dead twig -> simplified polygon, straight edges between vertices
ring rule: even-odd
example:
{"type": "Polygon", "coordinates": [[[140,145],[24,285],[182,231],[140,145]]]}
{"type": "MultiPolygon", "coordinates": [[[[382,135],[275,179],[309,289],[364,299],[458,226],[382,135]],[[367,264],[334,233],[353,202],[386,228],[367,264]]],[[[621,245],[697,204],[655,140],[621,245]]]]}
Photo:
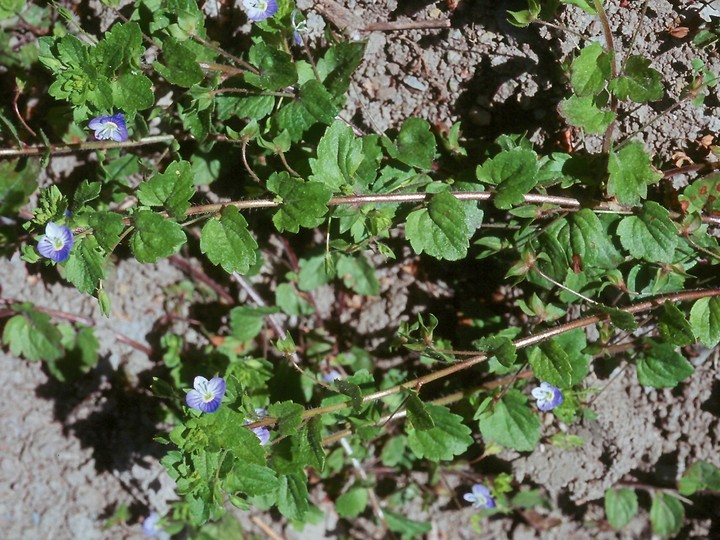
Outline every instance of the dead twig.
{"type": "Polygon", "coordinates": [[[387,31],[385,32],[402,31],[416,29],[438,29],[449,28],[451,27],[451,23],[450,19],[436,19],[438,20],[428,19],[430,20],[408,21],[400,21],[378,22],[365,26],[362,30],[367,32],[378,31],[387,31]]]}

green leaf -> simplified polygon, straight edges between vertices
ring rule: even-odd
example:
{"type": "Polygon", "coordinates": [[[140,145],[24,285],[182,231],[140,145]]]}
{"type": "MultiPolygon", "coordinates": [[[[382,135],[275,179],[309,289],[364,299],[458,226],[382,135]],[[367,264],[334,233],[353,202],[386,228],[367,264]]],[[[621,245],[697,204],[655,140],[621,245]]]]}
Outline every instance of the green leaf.
{"type": "Polygon", "coordinates": [[[269,46],[262,42],[254,44],[250,49],[249,56],[250,63],[259,69],[259,75],[246,71],[244,75],[246,82],[261,89],[271,91],[279,90],[292,85],[297,81],[297,71],[290,55],[287,53],[274,47],[269,46]]]}
{"type": "Polygon", "coordinates": [[[16,214],[18,210],[28,202],[30,195],[34,193],[37,187],[37,179],[39,171],[39,164],[37,160],[32,159],[22,160],[13,160],[0,162],[0,215],[7,216],[16,214]]]}
{"type": "Polygon", "coordinates": [[[65,266],[66,276],[68,280],[77,288],[79,292],[92,294],[100,287],[100,280],[104,279],[103,264],[103,257],[97,241],[94,236],[87,236],[76,242],[65,266]]]}
{"type": "Polygon", "coordinates": [[[589,14],[593,16],[597,15],[597,11],[596,11],[594,6],[594,2],[590,0],[562,0],[563,3],[570,4],[577,6],[589,14]]]}
{"type": "Polygon", "coordinates": [[[365,52],[366,41],[342,41],[336,45],[332,46],[318,62],[318,69],[328,73],[323,82],[325,86],[332,95],[337,99],[345,100],[345,95],[349,87],[351,76],[362,60],[365,52]]]}
{"type": "Polygon", "coordinates": [[[275,97],[271,96],[251,96],[243,97],[221,94],[216,96],[216,113],[219,120],[224,121],[235,115],[242,119],[254,119],[259,120],[271,114],[275,105],[275,97]]]}
{"type": "Polygon", "coordinates": [[[668,538],[678,533],[682,527],[685,515],[682,503],[675,497],[664,492],[656,492],[653,498],[650,513],[650,519],[653,532],[662,537],[668,538]]]}
{"type": "Polygon", "coordinates": [[[72,210],[75,212],[87,204],[87,203],[96,199],[100,196],[102,186],[102,182],[88,182],[87,180],[83,180],[78,186],[73,196],[72,210]]]}
{"type": "Polygon", "coordinates": [[[459,260],[466,256],[469,245],[468,231],[465,223],[466,217],[463,205],[452,194],[444,192],[433,195],[428,207],[414,211],[408,216],[406,224],[406,235],[414,251],[419,254],[424,252],[436,258],[450,260],[459,260]]]}
{"type": "Polygon", "coordinates": [[[165,219],[160,215],[148,210],[139,210],[134,217],[135,232],[132,236],[130,243],[136,259],[142,263],[153,263],[161,258],[169,256],[177,252],[186,241],[186,236],[179,224],[165,219]]]}
{"type": "Polygon", "coordinates": [[[279,209],[273,217],[273,221],[279,232],[289,231],[295,233],[299,231],[300,227],[311,228],[318,226],[324,221],[328,210],[327,203],[333,194],[323,183],[312,181],[306,182],[301,179],[291,177],[285,172],[279,173],[273,173],[267,181],[267,188],[279,196],[281,204],[279,209]]]}
{"type": "Polygon", "coordinates": [[[525,28],[538,18],[541,8],[540,4],[538,0],[528,0],[528,9],[520,11],[512,11],[508,10],[507,12],[509,16],[508,21],[511,24],[517,27],[525,28]]]}
{"type": "Polygon", "coordinates": [[[695,342],[695,338],[693,334],[692,328],[681,311],[671,302],[664,302],[658,321],[658,328],[663,339],[669,343],[676,346],[684,346],[689,345],[695,342]]]}
{"type": "Polygon", "coordinates": [[[594,96],[585,96],[583,97],[571,96],[561,101],[559,107],[559,111],[569,124],[576,127],[582,128],[587,132],[593,134],[603,133],[613,121],[616,115],[612,111],[600,108],[597,103],[597,98],[594,96]]]}
{"type": "Polygon", "coordinates": [[[630,99],[637,103],[643,103],[660,100],[664,94],[663,87],[661,83],[662,74],[654,69],[650,68],[651,60],[642,56],[637,55],[633,55],[626,62],[624,74],[616,79],[610,82],[609,87],[613,94],[621,100],[630,99]]]}
{"type": "Polygon", "coordinates": [[[206,254],[212,263],[220,266],[228,273],[237,272],[244,275],[256,263],[258,245],[248,229],[247,222],[235,206],[227,206],[222,210],[220,219],[211,219],[202,229],[200,244],[201,251],[206,254]]]}
{"type": "Polygon", "coordinates": [[[615,530],[619,530],[629,523],[632,518],[638,513],[638,501],[635,491],[627,488],[622,488],[618,490],[607,489],[604,498],[604,503],[607,519],[610,524],[615,530]]]}
{"type": "Polygon", "coordinates": [[[54,184],[46,188],[40,190],[38,201],[38,206],[34,212],[33,222],[37,224],[43,225],[49,221],[58,221],[64,219],[67,208],[68,207],[66,198],[64,197],[57,186],[54,184]]]}
{"type": "Polygon", "coordinates": [[[678,483],[679,493],[685,496],[690,496],[699,491],[703,491],[707,490],[715,492],[720,492],[720,469],[705,461],[697,461],[687,469],[678,483]]]}
{"type": "Polygon", "coordinates": [[[291,283],[279,283],[276,288],[275,295],[276,305],[285,313],[289,315],[300,316],[309,315],[315,312],[312,305],[300,295],[291,283]]]}
{"type": "Polygon", "coordinates": [[[402,539],[416,539],[421,537],[426,533],[430,532],[432,528],[432,523],[415,521],[402,514],[384,510],[385,520],[390,530],[400,534],[402,539]]]}
{"type": "Polygon", "coordinates": [[[702,298],[696,301],[690,312],[690,324],[695,337],[701,341],[706,347],[711,348],[715,347],[720,341],[720,297],[713,297],[711,298],[702,298]]]}
{"type": "Polygon", "coordinates": [[[633,332],[637,327],[637,323],[633,314],[621,309],[607,306],[602,306],[598,305],[593,308],[592,311],[604,314],[608,314],[613,325],[622,330],[628,332],[633,332]]]}
{"type": "Polygon", "coordinates": [[[252,497],[265,495],[273,493],[277,491],[280,484],[276,474],[272,469],[266,466],[254,463],[236,462],[236,464],[225,482],[225,487],[228,492],[233,493],[240,492],[252,497]]]}
{"type": "Polygon", "coordinates": [[[231,309],[229,314],[230,318],[229,325],[233,338],[243,342],[248,341],[254,338],[259,334],[263,327],[265,322],[265,317],[276,312],[277,308],[269,308],[240,306],[231,309]]]}
{"type": "Polygon", "coordinates": [[[277,502],[278,510],[286,517],[292,520],[302,521],[309,508],[307,485],[307,480],[303,472],[299,472],[293,474],[281,476],[277,502]]]}
{"type": "Polygon", "coordinates": [[[367,488],[363,487],[353,487],[341,496],[337,498],[335,505],[336,510],[342,518],[354,518],[364,511],[367,506],[369,497],[367,488]]]}
{"type": "Polygon", "coordinates": [[[624,259],[613,244],[606,229],[596,214],[591,209],[583,209],[571,216],[569,220],[570,228],[570,244],[573,255],[579,256],[584,267],[595,267],[605,269],[615,269],[624,259]]]}
{"type": "Polygon", "coordinates": [[[622,219],[617,229],[617,233],[624,248],[628,250],[633,257],[644,259],[649,262],[661,262],[668,263],[672,262],[678,241],[678,233],[674,222],[670,219],[668,210],[655,202],[647,201],[637,216],[628,216],[622,219]]]}
{"type": "Polygon", "coordinates": [[[279,131],[283,130],[287,130],[290,135],[293,142],[301,141],[303,135],[317,120],[300,101],[293,101],[280,108],[273,116],[273,120],[277,125],[279,131]]]}
{"type": "Polygon", "coordinates": [[[338,390],[343,394],[351,398],[352,408],[356,411],[360,411],[363,404],[362,392],[360,386],[351,382],[349,382],[343,379],[336,379],[333,383],[338,390]]]}
{"type": "Polygon", "coordinates": [[[417,458],[433,461],[450,460],[466,451],[473,441],[470,435],[471,431],[462,421],[462,417],[452,413],[445,407],[432,404],[425,404],[426,409],[435,425],[429,429],[421,431],[410,425],[406,425],[406,430],[408,437],[408,445],[417,458]]]}
{"type": "Polygon", "coordinates": [[[278,419],[277,427],[281,435],[287,435],[295,433],[302,422],[302,414],[304,411],[304,407],[291,401],[275,402],[269,406],[268,411],[269,415],[278,419]]]}
{"type": "Polygon", "coordinates": [[[556,343],[552,340],[541,343],[539,346],[532,348],[528,354],[528,359],[536,378],[542,381],[546,381],[552,385],[561,388],[568,388],[573,385],[572,374],[572,367],[567,353],[556,343]]]}
{"type": "Polygon", "coordinates": [[[679,199],[683,207],[683,211],[690,213],[720,213],[720,197],[717,195],[720,191],[720,173],[714,173],[703,178],[695,180],[686,187],[679,199]]]}
{"type": "Polygon", "coordinates": [[[305,436],[307,447],[307,461],[308,465],[314,468],[318,471],[322,471],[325,469],[326,457],[322,442],[322,421],[319,416],[315,416],[308,421],[305,427],[301,432],[305,436]]]}
{"type": "Polygon", "coordinates": [[[628,205],[637,205],[643,199],[647,198],[647,185],[656,183],[662,177],[661,173],[652,168],[649,157],[641,142],[632,142],[617,152],[611,151],[608,166],[609,176],[607,189],[610,196],[615,195],[620,203],[628,205]]]}
{"type": "Polygon", "coordinates": [[[311,291],[316,289],[322,285],[328,283],[336,275],[334,269],[332,256],[324,254],[300,260],[300,271],[298,274],[298,288],[302,291],[311,291]]]}
{"type": "Polygon", "coordinates": [[[531,410],[524,395],[517,390],[511,389],[490,409],[483,410],[475,416],[479,421],[479,428],[484,438],[496,442],[502,446],[520,451],[533,451],[540,438],[540,423],[537,417],[531,410]]]}
{"type": "Polygon", "coordinates": [[[337,262],[337,275],[342,278],[345,285],[359,294],[369,296],[378,296],[380,292],[380,286],[375,269],[367,260],[364,255],[360,254],[354,256],[340,255],[337,262]]]}
{"type": "Polygon", "coordinates": [[[12,355],[16,357],[23,357],[31,362],[40,360],[53,361],[62,357],[64,352],[61,342],[62,335],[56,326],[51,322],[51,318],[46,314],[35,311],[30,305],[22,305],[19,313],[8,320],[3,331],[3,343],[10,348],[12,355]]]}
{"type": "Polygon", "coordinates": [[[648,339],[643,342],[648,349],[643,349],[637,364],[637,374],[639,383],[644,386],[650,386],[656,388],[669,388],[673,387],[693,374],[694,370],[692,366],[683,356],[676,352],[674,346],[666,343],[657,343],[648,339]]]}
{"type": "Polygon", "coordinates": [[[113,77],[121,66],[137,67],[143,51],[141,28],[136,22],[116,23],[110,30],[103,35],[103,39],[92,49],[92,59],[98,66],[104,76],[109,78],[113,77]]]}
{"type": "Polygon", "coordinates": [[[122,110],[126,113],[147,109],[154,105],[154,96],[152,88],[152,81],[144,75],[140,74],[125,73],[119,76],[112,84],[113,103],[115,107],[122,110]]]}
{"type": "Polygon", "coordinates": [[[538,162],[537,155],[534,151],[518,147],[509,150],[505,150],[477,167],[476,174],[478,179],[482,182],[496,186],[496,194],[492,201],[498,209],[509,209],[513,206],[521,204],[525,201],[523,195],[529,192],[537,184],[538,162]]]}
{"type": "Polygon", "coordinates": [[[300,88],[299,95],[300,101],[309,112],[315,117],[317,121],[330,125],[334,122],[336,116],[340,111],[333,101],[333,97],[323,85],[315,79],[311,79],[303,84],[300,88]]]}
{"type": "Polygon", "coordinates": [[[97,241],[99,246],[103,248],[107,253],[112,252],[115,247],[120,240],[120,235],[124,228],[122,215],[115,212],[100,211],[98,212],[93,212],[87,215],[88,223],[93,228],[93,234],[97,241]]]}
{"type": "Polygon", "coordinates": [[[175,161],[167,166],[164,173],[156,173],[148,180],[140,184],[137,192],[138,198],[141,204],[152,207],[161,206],[174,218],[179,219],[185,217],[185,212],[190,206],[189,199],[194,195],[193,176],[190,163],[186,161],[175,161]]]}
{"type": "Polygon", "coordinates": [[[604,88],[606,81],[611,77],[611,62],[612,56],[605,52],[602,46],[599,42],[592,42],[583,48],[577,58],[572,62],[571,71],[571,84],[576,96],[588,96],[597,94],[604,88]]]}
{"type": "Polygon", "coordinates": [[[406,400],[407,416],[412,425],[417,431],[426,431],[436,426],[424,403],[419,398],[416,392],[410,391],[406,400]]]}
{"type": "Polygon", "coordinates": [[[487,338],[482,338],[473,342],[473,346],[477,347],[478,349],[487,353],[489,357],[495,357],[502,366],[509,367],[515,363],[517,357],[516,348],[512,341],[506,337],[498,336],[492,336],[487,338]]]}
{"type": "Polygon", "coordinates": [[[338,120],[328,127],[318,145],[317,150],[317,159],[310,159],[309,161],[313,174],[310,178],[325,185],[334,192],[346,185],[353,183],[353,176],[360,166],[363,160],[363,144],[362,139],[356,138],[351,128],[344,123],[338,120]]]}
{"type": "Polygon", "coordinates": [[[436,143],[435,138],[430,129],[429,123],[423,119],[412,117],[405,120],[401,128],[396,141],[396,152],[390,151],[391,156],[408,165],[426,170],[431,170],[436,148],[436,143]]]}
{"type": "Polygon", "coordinates": [[[184,43],[178,41],[174,38],[170,37],[164,41],[162,49],[162,58],[165,64],[164,65],[157,61],[153,63],[154,69],[171,84],[175,84],[185,88],[189,88],[198,83],[203,79],[203,73],[197,61],[195,53],[184,43]]]}

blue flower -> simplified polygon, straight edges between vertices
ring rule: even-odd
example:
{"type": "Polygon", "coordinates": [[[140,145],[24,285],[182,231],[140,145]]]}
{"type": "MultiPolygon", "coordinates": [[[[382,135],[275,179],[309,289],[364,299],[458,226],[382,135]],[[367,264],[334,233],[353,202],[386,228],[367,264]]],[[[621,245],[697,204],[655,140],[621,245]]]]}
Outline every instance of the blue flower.
{"type": "Polygon", "coordinates": [[[207,379],[201,376],[196,376],[193,383],[194,389],[189,391],[186,396],[186,402],[188,406],[206,413],[211,413],[216,411],[220,405],[226,389],[226,384],[223,378],[219,377],[215,377],[208,381],[207,379]]]}
{"type": "Polygon", "coordinates": [[[544,381],[543,381],[539,387],[534,388],[531,392],[532,396],[537,400],[537,406],[540,411],[549,411],[561,405],[564,399],[561,391],[556,387],[544,381]]]}
{"type": "Polygon", "coordinates": [[[491,497],[489,488],[481,484],[476,484],[472,486],[472,491],[463,495],[464,500],[472,503],[473,508],[495,508],[496,504],[493,498],[491,497]]]}
{"type": "Polygon", "coordinates": [[[156,537],[161,531],[162,533],[162,528],[158,527],[158,523],[161,517],[157,512],[151,512],[145,519],[142,524],[143,532],[146,536],[151,537],[156,537]]]}
{"type": "Polygon", "coordinates": [[[38,241],[37,250],[43,256],[57,262],[62,262],[67,259],[74,243],[74,238],[71,229],[64,225],[59,225],[53,222],[49,222],[46,226],[45,233],[38,241]]]}
{"type": "Polygon", "coordinates": [[[118,113],[112,116],[99,116],[94,118],[89,122],[88,127],[95,131],[95,137],[99,140],[106,140],[110,139],[119,142],[125,142],[128,138],[125,119],[123,113],[118,113]]]}
{"type": "Polygon", "coordinates": [[[276,0],[243,0],[242,5],[249,19],[254,22],[258,22],[266,19],[274,15],[278,10],[278,5],[276,0]]]}
{"type": "Polygon", "coordinates": [[[299,12],[300,13],[298,9],[294,9],[292,13],[291,19],[293,30],[293,39],[295,44],[299,46],[303,44],[303,40],[301,34],[307,31],[307,24],[305,20],[296,21],[296,18],[299,12]]]}
{"type": "Polygon", "coordinates": [[[338,370],[334,369],[333,369],[328,372],[323,374],[322,377],[325,382],[330,383],[331,383],[337,379],[342,379],[342,375],[338,370]]]}
{"type": "MultiPolygon", "coordinates": [[[[261,446],[265,445],[269,442],[271,434],[269,430],[265,427],[257,427],[251,429],[260,441],[261,446]]],[[[267,411],[263,408],[256,408],[255,411],[258,416],[262,418],[267,415],[267,411]]],[[[246,420],[243,425],[247,425],[255,421],[253,420],[246,420]]]]}

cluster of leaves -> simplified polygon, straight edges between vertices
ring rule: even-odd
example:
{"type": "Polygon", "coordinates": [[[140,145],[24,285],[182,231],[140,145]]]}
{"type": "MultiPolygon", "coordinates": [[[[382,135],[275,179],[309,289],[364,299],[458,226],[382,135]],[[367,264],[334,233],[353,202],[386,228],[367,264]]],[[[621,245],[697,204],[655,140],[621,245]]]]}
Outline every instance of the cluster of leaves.
{"type": "MultiPolygon", "coordinates": [[[[139,0],[99,40],[62,26],[36,42],[35,56],[53,78],[47,92],[65,108],[60,136],[83,137],[85,123],[93,116],[124,112],[132,138],[127,143],[98,145],[96,177],[79,182],[71,193],[56,185],[42,188],[24,230],[38,236],[48,222],[65,222],[77,235],[69,259],[55,267],[78,291],[96,296],[103,313],[112,316],[111,300],[102,286],[124,244],[139,263],[151,263],[178,253],[203,257],[229,274],[259,275],[265,258],[258,241],[268,223],[247,216],[245,208],[265,208],[278,236],[321,228],[328,240],[301,253],[297,265],[276,286],[273,307],[234,307],[227,315],[227,336],[207,345],[205,371],[220,373],[228,385],[221,409],[209,415],[177,414],[175,427],[164,441],[173,447],[163,461],[184,500],[176,505],[174,519],[196,526],[223,516],[226,501],[240,508],[275,508],[299,524],[313,522],[321,512],[307,500],[310,474],[325,481],[341,517],[354,518],[370,505],[371,478],[348,479],[349,459],[374,459],[400,472],[427,467],[434,471],[472,450],[472,425],[481,434],[485,456],[504,448],[531,453],[545,436],[552,445],[582,445],[582,440],[549,431],[527,396],[528,376],[557,387],[566,399],[552,413],[565,424],[593,416],[585,404],[593,357],[620,340],[633,345],[638,383],[653,388],[673,388],[695,372],[680,349],[697,341],[710,348],[720,343],[720,298],[715,290],[683,295],[683,290],[698,287],[720,257],[720,247],[709,229],[718,207],[719,174],[699,178],[680,193],[676,207],[665,205],[656,186],[662,177],[641,142],[628,140],[616,145],[611,132],[621,103],[645,103],[665,97],[661,76],[641,54],[625,58],[618,73],[614,51],[594,41],[581,49],[569,68],[570,95],[559,107],[567,122],[588,134],[611,134],[607,153],[559,152],[541,156],[523,136],[503,135],[492,148],[470,160],[459,142],[457,124],[446,137],[434,134],[428,121],[410,117],[391,135],[365,134],[341,115],[351,76],[363,57],[363,42],[333,42],[306,61],[292,47],[294,3],[283,1],[276,15],[255,25],[247,45],[213,43],[196,0],[139,0]],[[316,328],[303,347],[305,378],[261,356],[260,338],[267,318],[278,313],[310,319],[313,292],[330,282],[363,296],[379,296],[378,261],[396,258],[394,237],[401,230],[415,255],[469,263],[490,257],[517,289],[519,308],[497,320],[476,320],[483,331],[472,336],[476,356],[462,363],[451,351],[452,344],[436,336],[437,318],[397,324],[397,345],[412,352],[452,391],[449,375],[471,367],[480,378],[507,382],[464,391],[465,410],[419,398],[424,379],[411,380],[414,364],[377,373],[369,352],[355,346],[346,351],[328,329],[316,328]],[[639,330],[632,311],[615,307],[619,297],[626,303],[665,294],[688,302],[657,302],[641,309],[653,312],[654,323],[639,330]],[[245,167],[244,183],[233,177],[232,203],[204,204],[200,190],[212,192],[221,185],[220,171],[245,167]],[[577,312],[585,307],[588,323],[524,339],[519,336],[577,312]],[[138,150],[158,141],[154,126],[160,126],[169,150],[162,157],[138,150]],[[320,384],[330,359],[349,376],[320,384]],[[272,444],[263,447],[250,428],[273,425],[272,444]],[[382,427],[401,409],[408,420],[393,433],[382,427]],[[478,229],[489,220],[506,226],[478,236],[478,229]],[[327,451],[324,445],[344,436],[348,447],[327,451]],[[241,427],[265,407],[270,418],[241,427]],[[590,340],[581,326],[597,324],[597,337],[590,340]],[[165,92],[173,96],[170,105],[158,103],[165,92]]],[[[95,364],[97,345],[90,329],[53,325],[48,315],[25,304],[16,304],[2,338],[15,356],[46,361],[55,375],[69,377],[59,363],[70,358],[82,372],[95,364]]],[[[41,160],[23,158],[0,164],[0,212],[15,217],[34,194],[41,160]]],[[[193,375],[183,361],[184,337],[168,333],[162,340],[167,377],[153,386],[158,396],[178,405],[193,375]]],[[[682,502],[666,492],[656,492],[649,514],[659,535],[674,535],[682,522],[682,502]]],[[[408,488],[385,500],[384,519],[389,529],[411,536],[429,528],[402,515],[403,503],[417,495],[408,488]]],[[[608,491],[605,501],[609,524],[620,529],[638,512],[635,492],[625,488],[608,491]]],[[[499,512],[543,502],[515,487],[500,474],[492,481],[499,512]]],[[[717,470],[704,463],[693,465],[678,485],[686,497],[700,490],[718,490],[717,470]]],[[[713,76],[695,62],[693,80],[684,93],[699,107],[713,76]]],[[[520,26],[554,12],[560,2],[530,2],[527,11],[510,13],[520,26]]],[[[290,361],[298,350],[290,336],[278,336],[276,352],[290,361]]],[[[31,240],[21,247],[25,262],[38,265],[41,258],[31,240]]],[[[14,249],[27,234],[3,231],[3,244],[14,249]]],[[[568,1],[595,15],[599,2],[568,1]]],[[[11,137],[22,147],[17,130],[1,115],[11,137]]]]}

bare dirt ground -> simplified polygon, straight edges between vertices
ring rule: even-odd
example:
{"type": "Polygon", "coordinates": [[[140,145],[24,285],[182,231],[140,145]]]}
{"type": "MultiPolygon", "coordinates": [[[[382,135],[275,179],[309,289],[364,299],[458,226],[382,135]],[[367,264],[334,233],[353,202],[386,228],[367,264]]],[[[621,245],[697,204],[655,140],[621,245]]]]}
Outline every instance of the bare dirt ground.
{"type": "MultiPolygon", "coordinates": [[[[47,285],[17,257],[0,261],[2,296],[88,318],[96,325],[102,349],[99,367],[76,383],[64,385],[54,381],[43,367],[0,353],[0,387],[7,391],[0,422],[4,435],[0,459],[0,537],[11,539],[109,539],[142,537],[141,520],[151,509],[163,513],[173,498],[172,483],[158,462],[165,449],[151,440],[163,419],[154,417],[150,381],[162,362],[157,358],[158,328],[165,328],[168,288],[188,277],[166,261],[150,267],[123,260],[106,286],[114,304],[110,321],[101,317],[92,299],[83,297],[59,280],[47,285]],[[104,522],[123,504],[130,508],[130,523],[104,530],[104,522]]],[[[326,25],[368,42],[365,58],[354,79],[346,112],[367,130],[381,132],[398,126],[408,115],[422,116],[442,130],[461,119],[466,135],[488,143],[501,133],[525,133],[546,152],[561,145],[563,126],[555,107],[566,94],[566,81],[559,64],[578,47],[577,38],[538,26],[520,30],[507,24],[505,9],[521,9],[521,3],[463,0],[453,12],[448,2],[385,0],[300,0],[298,4],[308,16],[311,48],[319,40],[326,25]],[[438,29],[389,31],[368,31],[374,22],[438,20],[438,29]]],[[[604,391],[592,402],[599,419],[570,426],[569,432],[586,438],[585,447],[571,451],[548,446],[526,457],[508,451],[498,457],[499,467],[511,464],[517,479],[543,488],[555,504],[553,510],[494,518],[484,524],[481,536],[470,527],[472,508],[457,508],[447,493],[430,508],[408,508],[409,516],[434,522],[430,538],[650,538],[648,515],[643,509],[621,536],[602,528],[602,507],[597,502],[607,487],[643,477],[650,484],[671,485],[691,462],[702,458],[720,467],[720,374],[717,351],[697,350],[695,375],[678,389],[661,391],[641,389],[631,371],[605,373],[596,382],[604,391]]],[[[461,303],[454,290],[480,276],[476,269],[464,281],[432,279],[422,283],[402,272],[402,257],[395,267],[383,269],[386,285],[373,310],[366,306],[352,323],[368,345],[378,345],[403,320],[433,304],[452,314],[461,303]]],[[[692,57],[701,56],[714,72],[720,71],[717,55],[697,52],[687,40],[674,39],[665,31],[675,18],[689,19],[688,2],[651,1],[635,47],[654,58],[653,66],[664,74],[667,93],[677,97],[692,57]]],[[[720,131],[720,105],[713,95],[703,111],[686,104],[639,134],[661,163],[668,164],[674,151],[695,152],[702,136],[720,131]]],[[[720,538],[720,500],[709,497],[706,506],[692,508],[682,538],[720,538]]],[[[628,44],[639,16],[635,1],[624,7],[611,0],[607,6],[620,50],[628,44]]],[[[625,133],[634,131],[671,104],[667,101],[638,108],[619,125],[625,133]]],[[[300,533],[282,530],[289,538],[323,538],[339,534],[331,509],[325,521],[300,533]]],[[[570,9],[559,21],[578,31],[599,36],[600,28],[578,10],[570,9]]],[[[374,537],[379,531],[360,519],[348,533],[355,537],[374,537]]],[[[238,516],[252,533],[261,533],[243,514],[238,516]]],[[[463,290],[462,295],[488,294],[478,290],[463,290]]],[[[282,524],[270,523],[280,533],[282,524]]]]}

